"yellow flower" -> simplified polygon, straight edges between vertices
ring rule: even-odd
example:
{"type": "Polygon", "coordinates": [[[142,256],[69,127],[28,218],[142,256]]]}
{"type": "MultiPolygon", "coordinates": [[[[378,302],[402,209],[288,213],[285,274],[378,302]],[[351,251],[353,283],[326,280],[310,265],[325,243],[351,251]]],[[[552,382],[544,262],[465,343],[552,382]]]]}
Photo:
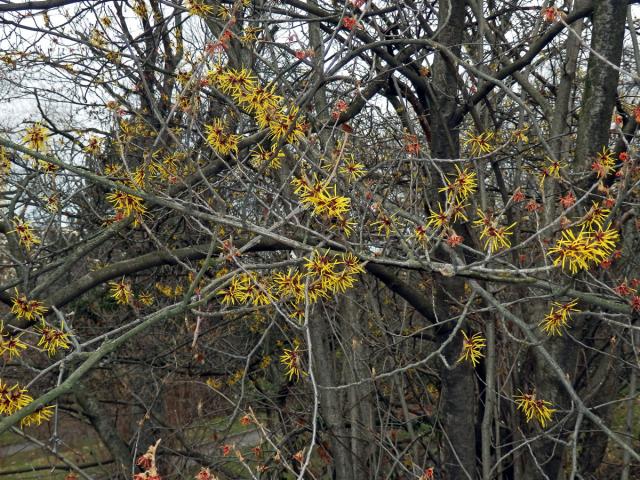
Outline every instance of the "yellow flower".
{"type": "Polygon", "coordinates": [[[142,292],[138,295],[138,299],[142,305],[147,306],[151,306],[154,302],[154,298],[152,294],[148,292],[142,292]]]}
{"type": "Polygon", "coordinates": [[[44,315],[48,310],[41,301],[33,300],[28,300],[25,295],[19,295],[16,288],[15,294],[12,298],[12,303],[11,312],[17,317],[30,322],[39,319],[44,321],[44,315]]]}
{"type": "Polygon", "coordinates": [[[413,236],[420,242],[425,242],[427,239],[427,226],[423,225],[418,225],[418,226],[414,228],[414,232],[413,236]]]}
{"type": "Polygon", "coordinates": [[[362,273],[366,272],[364,266],[354,254],[349,252],[342,254],[342,261],[345,270],[352,274],[362,273]]]}
{"type": "Polygon", "coordinates": [[[264,369],[268,367],[271,364],[272,360],[270,355],[265,355],[261,360],[259,367],[260,369],[264,369]]]}
{"type": "Polygon", "coordinates": [[[11,162],[7,153],[4,147],[0,147],[0,179],[7,176],[10,172],[11,166],[11,162]]]}
{"type": "Polygon", "coordinates": [[[33,398],[28,394],[28,390],[17,384],[10,388],[0,380],[0,413],[7,415],[11,415],[33,401],[33,398]]]}
{"type": "Polygon", "coordinates": [[[133,11],[141,18],[145,18],[149,15],[148,14],[147,8],[145,3],[144,0],[137,0],[134,2],[133,11]]]}
{"type": "Polygon", "coordinates": [[[7,353],[10,360],[14,357],[20,357],[21,351],[26,349],[27,345],[21,341],[19,336],[14,336],[4,335],[0,334],[0,356],[7,353]]]}
{"type": "Polygon", "coordinates": [[[277,145],[274,144],[270,150],[266,150],[259,144],[257,150],[254,150],[251,157],[254,168],[258,169],[262,167],[263,165],[268,164],[268,168],[273,169],[280,168],[282,159],[285,157],[284,152],[280,149],[276,150],[277,145]]]}
{"type": "Polygon", "coordinates": [[[201,0],[187,0],[186,5],[187,9],[191,15],[199,16],[204,17],[211,15],[213,13],[214,7],[201,0]]]}
{"type": "Polygon", "coordinates": [[[558,410],[550,408],[551,404],[549,401],[536,398],[536,394],[535,391],[531,393],[522,393],[514,398],[517,408],[525,414],[526,421],[529,422],[534,419],[539,423],[542,428],[545,428],[547,423],[551,421],[552,415],[558,410]]]}
{"type": "Polygon", "coordinates": [[[349,181],[355,181],[366,174],[366,172],[364,164],[357,162],[351,155],[351,159],[344,164],[339,170],[340,174],[346,175],[349,181]]]}
{"type": "Polygon", "coordinates": [[[494,138],[494,133],[488,131],[481,134],[474,135],[470,132],[466,134],[466,139],[463,144],[465,146],[469,146],[473,156],[477,156],[483,154],[491,152],[493,148],[490,141],[494,138]]]}
{"type": "Polygon", "coordinates": [[[308,261],[304,265],[307,270],[307,275],[319,277],[329,277],[335,275],[335,269],[339,262],[335,257],[331,258],[329,252],[321,253],[317,250],[314,250],[310,258],[304,258],[308,261]]]}
{"type": "Polygon", "coordinates": [[[212,125],[205,125],[205,129],[207,133],[207,141],[212,148],[222,155],[226,155],[232,152],[238,153],[238,144],[240,139],[240,135],[231,134],[225,131],[225,127],[220,119],[215,119],[212,125]]]}
{"type": "Polygon", "coordinates": [[[222,383],[220,380],[209,377],[206,381],[206,383],[210,388],[214,389],[218,389],[222,387],[222,383]]]}
{"type": "Polygon", "coordinates": [[[562,238],[557,241],[554,247],[548,249],[548,255],[555,255],[554,266],[560,265],[563,270],[567,263],[572,274],[582,270],[587,270],[591,264],[600,262],[605,259],[612,253],[619,238],[618,232],[614,229],[610,228],[606,230],[588,231],[583,229],[579,231],[577,235],[573,230],[566,230],[562,232],[562,238]]]}
{"type": "Polygon", "coordinates": [[[450,219],[448,212],[444,211],[440,202],[438,202],[438,211],[432,209],[430,214],[427,220],[427,227],[431,227],[436,230],[440,230],[444,229],[449,225],[450,219]]]}
{"type": "Polygon", "coordinates": [[[292,319],[297,320],[302,323],[304,321],[306,314],[304,306],[300,304],[296,304],[290,303],[292,304],[289,304],[291,308],[290,310],[289,317],[292,319]]]}
{"type": "Polygon", "coordinates": [[[302,368],[302,364],[301,351],[298,344],[295,344],[292,349],[283,349],[283,353],[280,357],[280,361],[286,368],[286,374],[290,382],[295,377],[296,381],[298,381],[301,375],[306,376],[307,374],[302,368]]]}
{"type": "Polygon", "coordinates": [[[440,188],[438,192],[446,192],[448,200],[451,202],[456,199],[464,201],[465,200],[476,191],[477,185],[476,172],[469,172],[466,167],[463,171],[456,164],[455,167],[457,173],[454,179],[445,179],[445,187],[440,188]]]}
{"type": "Polygon", "coordinates": [[[235,384],[241,380],[244,376],[244,371],[242,370],[237,370],[231,377],[227,379],[227,383],[230,387],[231,386],[235,384]]]}
{"type": "Polygon", "coordinates": [[[53,415],[54,411],[54,406],[44,406],[39,408],[30,414],[21,419],[21,427],[29,426],[34,425],[40,425],[44,422],[49,421],[53,415]]]}
{"type": "Polygon", "coordinates": [[[501,248],[508,248],[511,246],[510,239],[507,237],[513,234],[512,229],[516,226],[516,222],[508,226],[501,226],[497,224],[497,222],[492,213],[485,213],[478,209],[477,212],[479,219],[473,222],[475,226],[482,226],[482,230],[480,236],[480,240],[485,239],[485,248],[489,249],[491,253],[495,252],[501,248]]]}
{"type": "Polygon", "coordinates": [[[517,142],[521,142],[527,144],[529,140],[527,135],[526,134],[527,130],[528,132],[529,127],[525,125],[525,126],[519,129],[513,130],[511,133],[511,137],[512,141],[517,142]]]}
{"type": "Polygon", "coordinates": [[[615,161],[614,154],[604,145],[601,151],[597,153],[596,158],[593,162],[591,166],[591,170],[595,172],[599,178],[604,178],[613,172],[615,165],[615,161]]]}
{"type": "Polygon", "coordinates": [[[543,167],[540,180],[541,186],[546,178],[554,178],[559,179],[561,178],[560,173],[561,170],[565,165],[560,162],[561,161],[551,159],[546,156],[547,164],[543,167]]]}
{"type": "Polygon", "coordinates": [[[340,217],[333,218],[330,227],[331,230],[337,229],[341,231],[346,237],[350,237],[353,232],[357,222],[351,220],[345,216],[338,216],[340,217]]]}
{"type": "Polygon", "coordinates": [[[304,285],[302,281],[302,276],[300,272],[289,269],[287,273],[278,272],[274,273],[273,278],[278,295],[283,298],[288,297],[293,297],[297,300],[300,300],[304,298],[304,285]]]}
{"type": "Polygon", "coordinates": [[[46,142],[49,136],[49,131],[38,122],[37,122],[31,126],[26,128],[26,134],[23,139],[23,140],[27,145],[30,149],[40,152],[45,152],[47,148],[46,146],[46,142]]]}
{"type": "Polygon", "coordinates": [[[19,244],[25,247],[28,252],[34,245],[42,243],[33,232],[31,226],[29,222],[23,220],[16,216],[13,220],[14,230],[11,232],[15,232],[18,236],[19,244]]]}
{"type": "Polygon", "coordinates": [[[120,191],[115,192],[107,195],[107,199],[113,206],[117,213],[124,217],[128,217],[134,213],[137,222],[147,210],[143,203],[143,199],[134,195],[120,191]]]}
{"type": "Polygon", "coordinates": [[[468,221],[465,210],[468,205],[463,203],[463,201],[456,201],[449,206],[450,218],[451,216],[454,222],[464,221],[468,221]]]}
{"type": "Polygon", "coordinates": [[[128,304],[130,301],[132,296],[132,292],[130,284],[124,280],[124,278],[117,282],[113,281],[109,282],[110,287],[110,291],[111,297],[115,299],[118,304],[128,304]]]}
{"type": "Polygon", "coordinates": [[[245,281],[247,282],[246,287],[247,296],[251,299],[252,303],[257,306],[268,305],[274,302],[275,298],[271,290],[271,285],[267,278],[258,276],[251,276],[245,281]]]}
{"type": "Polygon", "coordinates": [[[69,342],[68,335],[64,331],[64,325],[62,324],[60,330],[45,325],[39,328],[39,332],[41,333],[41,337],[38,346],[46,350],[49,356],[55,355],[58,349],[69,349],[69,342]]]}
{"type": "Polygon", "coordinates": [[[96,155],[100,152],[101,146],[101,140],[100,138],[95,136],[91,136],[88,141],[86,146],[84,147],[83,151],[91,155],[96,155]]]}
{"type": "Polygon", "coordinates": [[[479,333],[475,333],[469,338],[463,329],[462,334],[464,338],[461,352],[457,362],[470,361],[474,367],[478,364],[480,360],[484,355],[481,351],[486,345],[486,339],[479,333]]]}
{"type": "Polygon", "coordinates": [[[231,11],[228,7],[221,5],[218,8],[218,17],[222,19],[223,20],[228,20],[231,16],[231,11]]]}
{"type": "Polygon", "coordinates": [[[577,299],[575,299],[563,304],[561,303],[554,302],[550,312],[546,315],[544,320],[540,324],[544,332],[551,336],[558,335],[562,335],[561,327],[566,327],[571,317],[571,312],[576,312],[580,310],[574,308],[577,304],[577,299]]]}
{"type": "Polygon", "coordinates": [[[584,225],[590,230],[594,229],[594,227],[602,228],[603,224],[607,217],[610,212],[610,210],[600,206],[599,202],[593,202],[590,209],[582,220],[581,225],[584,225]]]}
{"type": "Polygon", "coordinates": [[[377,231],[380,236],[384,232],[385,237],[389,237],[389,236],[393,231],[402,226],[402,223],[396,218],[396,214],[390,216],[381,211],[378,216],[378,220],[371,223],[372,227],[377,225],[377,231]]]}

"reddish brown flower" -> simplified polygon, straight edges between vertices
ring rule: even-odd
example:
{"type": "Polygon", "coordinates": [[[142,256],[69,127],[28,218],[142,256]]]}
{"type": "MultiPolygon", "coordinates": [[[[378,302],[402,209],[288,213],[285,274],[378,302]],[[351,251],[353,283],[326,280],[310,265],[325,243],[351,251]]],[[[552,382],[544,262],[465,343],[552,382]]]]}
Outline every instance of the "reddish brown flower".
{"type": "Polygon", "coordinates": [[[565,209],[569,208],[570,207],[575,204],[576,200],[575,196],[574,196],[573,192],[568,192],[565,196],[561,196],[559,200],[561,206],[565,209]]]}
{"type": "Polygon", "coordinates": [[[611,258],[607,258],[609,259],[606,259],[601,262],[600,263],[600,267],[603,269],[609,269],[613,262],[613,259],[611,258]]]}
{"type": "Polygon", "coordinates": [[[532,199],[525,205],[525,209],[530,212],[538,212],[542,210],[542,205],[536,202],[536,201],[532,199]]]}
{"type": "Polygon", "coordinates": [[[453,248],[463,243],[464,238],[454,232],[452,232],[452,233],[448,235],[446,241],[449,246],[453,248]]]}
{"type": "Polygon", "coordinates": [[[137,459],[136,464],[137,465],[141,467],[142,469],[146,470],[150,468],[152,464],[152,458],[149,454],[144,454],[137,459]]]}
{"type": "Polygon", "coordinates": [[[343,17],[341,22],[343,27],[349,30],[352,30],[357,27],[358,23],[357,19],[356,18],[352,16],[353,17],[343,17]]]}
{"type": "Polygon", "coordinates": [[[623,296],[627,296],[634,292],[627,284],[626,282],[622,282],[622,283],[615,287],[614,290],[618,295],[623,296]]]}
{"type": "Polygon", "coordinates": [[[555,22],[557,19],[558,13],[558,9],[554,7],[546,7],[548,8],[543,8],[542,13],[543,18],[546,22],[551,23],[555,22]]]}
{"type": "Polygon", "coordinates": [[[513,202],[516,203],[523,201],[525,199],[525,195],[520,188],[517,188],[513,194],[512,197],[513,202]]]}

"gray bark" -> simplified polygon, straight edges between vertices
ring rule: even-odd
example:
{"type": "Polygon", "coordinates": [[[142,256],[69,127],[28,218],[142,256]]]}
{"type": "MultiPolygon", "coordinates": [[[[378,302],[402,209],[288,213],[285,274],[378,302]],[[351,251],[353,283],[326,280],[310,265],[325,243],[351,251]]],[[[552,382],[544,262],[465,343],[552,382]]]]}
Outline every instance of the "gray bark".
{"type": "Polygon", "coordinates": [[[628,2],[617,0],[600,0],[595,3],[592,19],[593,25],[591,47],[579,121],[575,159],[576,168],[586,168],[597,151],[608,144],[609,136],[609,128],[616,97],[619,71],[609,64],[616,66],[620,65],[625,30],[625,21],[628,2]],[[604,61],[601,57],[607,60],[610,64],[604,61]]]}

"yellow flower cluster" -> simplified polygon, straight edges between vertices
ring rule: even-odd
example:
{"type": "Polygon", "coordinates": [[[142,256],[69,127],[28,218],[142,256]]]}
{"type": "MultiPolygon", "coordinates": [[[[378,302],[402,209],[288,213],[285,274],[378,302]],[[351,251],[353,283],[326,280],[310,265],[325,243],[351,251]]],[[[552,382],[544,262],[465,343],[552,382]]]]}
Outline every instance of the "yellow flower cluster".
{"type": "Polygon", "coordinates": [[[222,155],[227,155],[233,152],[237,154],[238,152],[238,144],[240,139],[239,135],[228,133],[221,119],[215,119],[212,125],[205,125],[205,129],[207,133],[207,141],[212,148],[222,155]]]}
{"type": "Polygon", "coordinates": [[[351,203],[350,198],[338,195],[336,185],[331,186],[325,181],[319,181],[315,173],[312,182],[305,178],[294,178],[292,183],[295,188],[293,192],[300,197],[303,205],[312,209],[314,214],[320,216],[325,216],[331,219],[336,219],[343,218],[345,214],[350,211],[351,203]]]}
{"type": "Polygon", "coordinates": [[[280,362],[286,367],[286,374],[290,382],[295,377],[296,381],[298,381],[301,375],[306,376],[307,374],[302,367],[302,352],[298,341],[294,341],[294,345],[292,349],[283,349],[283,353],[280,357],[280,362]]]}
{"type": "Polygon", "coordinates": [[[21,341],[19,336],[12,336],[0,333],[0,356],[8,353],[9,359],[21,356],[22,350],[26,349],[28,345],[21,341]]]}
{"type": "Polygon", "coordinates": [[[457,362],[470,361],[475,368],[481,359],[484,355],[481,350],[486,346],[486,340],[480,333],[476,333],[469,337],[467,335],[463,329],[462,333],[463,337],[463,344],[461,352],[457,362]]]}
{"type": "Polygon", "coordinates": [[[69,341],[68,334],[64,332],[64,325],[61,325],[61,329],[56,329],[47,325],[44,325],[39,328],[39,332],[41,335],[38,346],[42,348],[51,356],[55,355],[59,349],[69,349],[69,341]]]}
{"type": "Polygon", "coordinates": [[[107,195],[107,200],[111,203],[116,213],[116,219],[120,220],[128,217],[133,214],[135,219],[134,224],[139,225],[146,210],[146,208],[143,203],[143,199],[137,196],[117,190],[116,192],[107,195]]]}
{"type": "MultiPolygon", "coordinates": [[[[9,416],[33,402],[33,398],[28,394],[28,390],[17,383],[11,387],[0,379],[0,415],[4,415],[9,416]]],[[[47,421],[53,416],[53,407],[49,406],[45,406],[38,409],[32,413],[24,417],[21,422],[21,426],[29,426],[33,424],[40,425],[43,421],[47,421]]]]}
{"type": "Polygon", "coordinates": [[[30,396],[27,389],[22,387],[18,384],[16,384],[12,387],[10,387],[0,379],[0,414],[11,415],[33,401],[33,397],[30,396]]]}
{"type": "Polygon", "coordinates": [[[593,202],[591,207],[582,220],[581,225],[584,225],[587,229],[592,230],[596,227],[603,228],[605,220],[610,212],[610,210],[600,206],[599,202],[593,202]]]}
{"type": "Polygon", "coordinates": [[[552,415],[558,410],[550,408],[551,403],[548,401],[536,398],[535,390],[533,393],[523,393],[515,397],[515,401],[518,409],[522,411],[525,415],[526,421],[528,422],[534,419],[544,428],[549,421],[551,421],[552,415]]]}
{"type": "Polygon", "coordinates": [[[11,311],[17,318],[29,321],[29,322],[39,320],[44,321],[44,315],[48,310],[41,301],[34,300],[30,300],[24,295],[20,295],[16,288],[15,294],[12,298],[12,304],[11,311]]]}
{"type": "Polygon", "coordinates": [[[49,131],[38,122],[31,126],[26,128],[26,134],[23,139],[29,148],[38,152],[42,153],[46,151],[46,142],[49,136],[49,131]]]}
{"type": "Polygon", "coordinates": [[[321,299],[328,299],[332,294],[343,293],[354,286],[357,274],[364,272],[364,268],[355,255],[350,253],[336,254],[325,252],[314,251],[310,257],[305,259],[305,271],[301,272],[291,268],[284,272],[280,271],[274,273],[270,276],[261,276],[254,272],[244,273],[233,277],[229,285],[217,292],[221,297],[221,303],[228,305],[250,303],[256,306],[268,305],[278,301],[288,301],[292,310],[291,317],[299,319],[304,318],[304,309],[301,305],[307,297],[313,303],[321,299]]]}
{"type": "Polygon", "coordinates": [[[611,228],[594,230],[587,230],[583,228],[577,234],[572,230],[566,230],[562,232],[562,238],[557,241],[554,247],[548,250],[548,255],[554,255],[554,266],[561,265],[562,269],[568,264],[571,273],[589,269],[592,265],[597,264],[604,260],[612,254],[619,239],[619,235],[617,231],[611,228]]]}
{"type": "Polygon", "coordinates": [[[347,289],[352,288],[355,283],[357,274],[364,272],[364,268],[355,255],[349,253],[331,256],[329,252],[322,253],[316,250],[309,258],[304,259],[308,261],[305,264],[306,274],[310,279],[308,291],[309,298],[313,303],[321,298],[328,298],[330,293],[344,293],[347,289]]]}
{"type": "Polygon", "coordinates": [[[441,192],[446,192],[448,202],[453,202],[456,200],[463,203],[471,195],[476,192],[477,184],[476,172],[469,172],[467,168],[462,170],[455,164],[456,174],[453,178],[447,178],[445,181],[445,186],[438,190],[441,192]]]}
{"type": "Polygon", "coordinates": [[[574,308],[577,304],[577,299],[575,299],[563,304],[555,302],[553,304],[551,310],[540,324],[544,332],[551,336],[558,335],[562,335],[561,327],[566,327],[571,317],[571,312],[576,312],[580,310],[574,308]]]}
{"type": "Polygon", "coordinates": [[[365,165],[359,162],[354,158],[353,154],[350,154],[346,162],[340,167],[339,172],[347,177],[347,179],[349,182],[357,180],[366,174],[365,165]]]}
{"type": "Polygon", "coordinates": [[[480,240],[485,239],[485,248],[489,249],[491,253],[493,253],[501,248],[509,248],[511,244],[509,236],[513,234],[512,229],[516,226],[516,222],[508,226],[502,226],[498,224],[497,220],[491,212],[486,213],[479,209],[477,211],[479,219],[473,222],[474,226],[483,227],[480,236],[480,240]]]}
{"type": "Polygon", "coordinates": [[[41,242],[34,233],[29,222],[23,220],[16,216],[13,220],[14,230],[11,232],[15,232],[18,236],[19,244],[23,246],[28,252],[32,247],[33,245],[40,244],[41,242]]]}
{"type": "Polygon", "coordinates": [[[542,168],[542,171],[540,177],[540,183],[541,187],[544,183],[544,180],[548,178],[554,178],[559,179],[561,178],[560,171],[565,165],[559,161],[546,157],[547,164],[542,168]]]}
{"type": "Polygon", "coordinates": [[[184,290],[183,285],[175,285],[173,288],[169,285],[159,283],[155,283],[155,288],[164,296],[168,298],[176,298],[183,294],[184,290]]]}
{"type": "Polygon", "coordinates": [[[10,173],[11,166],[11,162],[5,148],[0,146],[0,181],[10,173]]]}
{"type": "Polygon", "coordinates": [[[187,155],[185,152],[173,151],[164,155],[162,150],[157,150],[152,156],[153,160],[148,165],[147,170],[150,176],[154,178],[158,177],[165,181],[169,181],[169,183],[175,183],[178,177],[188,175],[194,171],[193,166],[185,162],[187,155]],[[163,161],[158,161],[161,156],[163,161]]]}
{"type": "Polygon", "coordinates": [[[117,304],[129,304],[133,294],[132,295],[131,285],[122,278],[121,280],[117,281],[113,281],[109,282],[110,290],[111,297],[115,300],[117,304]]]}
{"type": "Polygon", "coordinates": [[[218,293],[222,295],[221,303],[228,305],[234,305],[237,303],[251,303],[256,306],[268,305],[274,302],[275,298],[272,290],[273,286],[267,277],[263,277],[253,272],[249,272],[233,277],[229,286],[225,289],[220,290],[218,293]]]}
{"type": "Polygon", "coordinates": [[[468,146],[473,156],[477,156],[479,155],[488,153],[492,151],[493,147],[491,143],[495,135],[493,132],[487,131],[480,134],[474,134],[470,132],[466,133],[466,138],[463,144],[464,146],[468,146]]]}
{"type": "Polygon", "coordinates": [[[275,85],[265,87],[261,85],[251,71],[243,69],[222,68],[218,67],[208,72],[208,80],[224,93],[229,95],[246,111],[254,116],[259,128],[269,129],[272,140],[276,142],[284,137],[288,143],[295,144],[305,135],[306,123],[300,118],[298,107],[291,105],[287,107],[283,106],[283,98],[275,94],[275,85]]]}
{"type": "Polygon", "coordinates": [[[212,15],[214,10],[214,7],[201,0],[188,0],[185,5],[189,13],[196,16],[205,17],[212,15]]]}
{"type": "Polygon", "coordinates": [[[264,149],[262,145],[258,145],[257,149],[253,151],[251,158],[253,167],[259,169],[266,164],[268,168],[274,170],[280,168],[282,159],[285,157],[284,153],[281,149],[277,149],[277,145],[273,144],[270,150],[264,149]]]}

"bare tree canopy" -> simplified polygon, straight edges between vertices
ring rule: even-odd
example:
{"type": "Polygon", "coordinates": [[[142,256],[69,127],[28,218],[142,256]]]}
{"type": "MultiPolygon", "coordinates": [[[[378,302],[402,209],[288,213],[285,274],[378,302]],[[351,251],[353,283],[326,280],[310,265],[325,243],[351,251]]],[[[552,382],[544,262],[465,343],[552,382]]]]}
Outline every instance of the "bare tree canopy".
{"type": "Polygon", "coordinates": [[[459,0],[142,0],[108,1],[48,0],[0,4],[0,479],[414,479],[551,480],[640,478],[640,432],[638,390],[640,307],[640,154],[636,132],[640,121],[640,52],[636,0],[459,0]]]}

